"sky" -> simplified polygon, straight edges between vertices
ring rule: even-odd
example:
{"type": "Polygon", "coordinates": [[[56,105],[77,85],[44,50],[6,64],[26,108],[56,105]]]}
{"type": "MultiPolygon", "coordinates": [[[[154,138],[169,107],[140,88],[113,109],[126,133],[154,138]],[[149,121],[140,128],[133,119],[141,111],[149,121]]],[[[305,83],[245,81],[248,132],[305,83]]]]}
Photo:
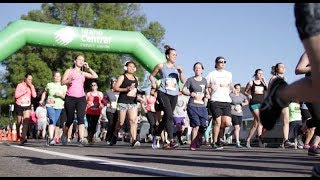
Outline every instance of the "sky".
{"type": "MultiPolygon", "coordinates": [[[[178,54],[176,64],[181,65],[186,78],[193,76],[193,64],[199,61],[204,65],[204,78],[209,72],[214,70],[214,61],[217,56],[223,56],[227,62],[225,68],[233,74],[233,83],[240,83],[243,87],[251,80],[255,70],[259,68],[263,70],[265,79],[269,80],[271,76],[270,72],[273,65],[280,62],[285,64],[287,81],[290,83],[302,77],[294,74],[295,67],[304,49],[297,32],[295,22],[293,7],[293,3],[185,3],[141,3],[141,13],[146,15],[148,22],[157,21],[164,27],[166,31],[163,43],[175,48],[178,54]]],[[[1,3],[0,10],[4,16],[0,16],[0,30],[4,28],[11,21],[19,20],[21,16],[32,10],[41,9],[41,3],[1,3]]]]}

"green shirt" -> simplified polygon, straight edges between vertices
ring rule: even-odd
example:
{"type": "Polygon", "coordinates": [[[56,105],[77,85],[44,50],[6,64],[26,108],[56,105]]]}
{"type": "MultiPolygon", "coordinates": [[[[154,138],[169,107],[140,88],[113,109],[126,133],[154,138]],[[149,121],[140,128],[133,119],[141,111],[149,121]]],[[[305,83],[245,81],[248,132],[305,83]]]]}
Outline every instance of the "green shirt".
{"type": "Polygon", "coordinates": [[[290,122],[299,120],[302,121],[302,117],[301,113],[300,104],[298,103],[291,102],[289,105],[289,120],[290,122]]]}
{"type": "Polygon", "coordinates": [[[57,92],[62,93],[66,93],[67,89],[67,86],[65,85],[61,85],[61,83],[57,83],[51,82],[52,83],[48,83],[45,89],[48,94],[46,105],[47,107],[51,107],[55,109],[63,109],[64,107],[64,99],[59,96],[56,95],[57,92]]]}

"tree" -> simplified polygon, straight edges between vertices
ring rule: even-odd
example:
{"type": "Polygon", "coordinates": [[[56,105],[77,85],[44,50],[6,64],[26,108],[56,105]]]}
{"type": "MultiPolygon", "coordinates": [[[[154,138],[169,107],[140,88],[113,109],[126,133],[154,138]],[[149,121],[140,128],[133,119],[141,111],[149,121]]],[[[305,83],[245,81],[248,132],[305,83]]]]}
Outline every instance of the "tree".
{"type": "MultiPolygon", "coordinates": [[[[166,30],[157,22],[150,22],[148,25],[146,16],[140,13],[140,4],[132,3],[43,3],[40,10],[32,10],[27,15],[23,15],[20,19],[57,24],[62,24],[70,26],[104,29],[139,31],[147,37],[155,46],[159,47],[163,39],[166,30]]],[[[42,47],[26,46],[2,62],[8,72],[5,76],[5,80],[9,81],[12,88],[22,81],[25,73],[29,72],[33,74],[33,82],[37,88],[44,88],[48,82],[52,81],[52,72],[57,70],[63,73],[66,69],[71,67],[73,63],[73,57],[77,52],[64,49],[58,49],[42,47]]],[[[123,73],[123,64],[125,60],[134,58],[121,54],[109,53],[81,52],[85,54],[86,60],[90,65],[90,67],[96,71],[99,76],[97,82],[100,90],[104,90],[110,87],[109,79],[113,76],[116,77],[123,73]]],[[[137,75],[142,82],[145,73],[144,69],[138,64],[137,71],[137,75]]],[[[89,80],[86,84],[86,90],[89,89],[89,80]]]]}

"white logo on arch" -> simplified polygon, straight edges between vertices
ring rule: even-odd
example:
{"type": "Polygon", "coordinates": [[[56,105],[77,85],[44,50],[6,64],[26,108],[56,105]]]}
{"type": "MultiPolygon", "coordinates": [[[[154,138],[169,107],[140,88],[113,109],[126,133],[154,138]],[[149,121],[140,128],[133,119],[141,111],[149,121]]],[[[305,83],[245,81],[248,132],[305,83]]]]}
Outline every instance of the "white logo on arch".
{"type": "Polygon", "coordinates": [[[65,27],[63,28],[58,31],[54,33],[55,37],[55,41],[60,45],[65,46],[69,44],[69,43],[73,41],[76,36],[76,32],[77,33],[75,28],[71,27],[65,27]]]}

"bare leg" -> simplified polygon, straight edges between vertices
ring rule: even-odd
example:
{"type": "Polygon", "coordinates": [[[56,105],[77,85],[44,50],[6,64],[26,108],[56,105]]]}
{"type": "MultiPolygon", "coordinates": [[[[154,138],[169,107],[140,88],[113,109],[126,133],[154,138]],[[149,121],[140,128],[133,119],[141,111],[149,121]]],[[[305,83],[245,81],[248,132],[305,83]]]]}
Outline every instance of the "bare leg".
{"type": "Polygon", "coordinates": [[[288,140],[289,132],[289,108],[287,107],[283,109],[282,110],[280,118],[283,120],[283,139],[284,141],[288,140]]]}
{"type": "Polygon", "coordinates": [[[216,143],[217,143],[220,130],[221,122],[221,116],[220,116],[216,118],[215,121],[212,131],[213,135],[213,144],[216,143]]]}

